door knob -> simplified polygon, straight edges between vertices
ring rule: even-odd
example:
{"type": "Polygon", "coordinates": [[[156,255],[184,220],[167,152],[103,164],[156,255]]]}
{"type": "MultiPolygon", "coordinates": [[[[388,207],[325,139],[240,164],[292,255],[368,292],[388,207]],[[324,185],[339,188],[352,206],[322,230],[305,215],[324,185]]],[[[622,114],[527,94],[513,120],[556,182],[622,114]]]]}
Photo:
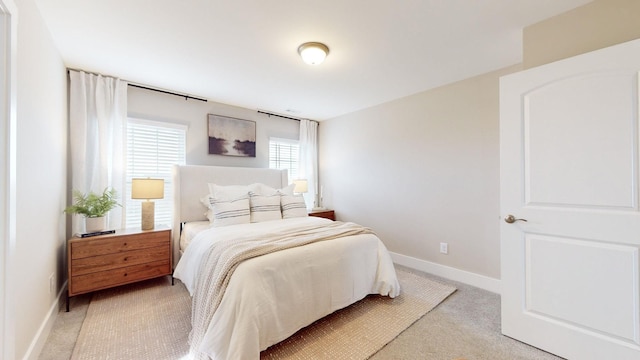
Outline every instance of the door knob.
{"type": "Polygon", "coordinates": [[[504,220],[506,220],[504,221],[510,224],[513,223],[517,221],[522,221],[527,222],[527,220],[525,219],[521,219],[517,218],[513,215],[510,214],[506,216],[504,220]]]}

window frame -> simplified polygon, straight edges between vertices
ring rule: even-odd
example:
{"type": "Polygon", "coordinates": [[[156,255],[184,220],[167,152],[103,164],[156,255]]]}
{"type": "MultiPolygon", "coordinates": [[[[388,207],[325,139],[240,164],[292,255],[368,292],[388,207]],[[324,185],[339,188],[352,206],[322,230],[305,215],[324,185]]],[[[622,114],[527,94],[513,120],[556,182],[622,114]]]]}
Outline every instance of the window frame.
{"type": "Polygon", "coordinates": [[[288,170],[288,182],[298,179],[300,159],[300,155],[299,146],[300,141],[296,139],[292,139],[273,137],[269,137],[269,152],[268,156],[269,160],[269,168],[274,169],[284,169],[288,170]],[[296,148],[294,152],[293,148],[289,153],[291,154],[295,153],[295,163],[293,160],[293,154],[288,162],[288,164],[296,166],[292,166],[294,169],[284,166],[277,166],[273,167],[271,162],[286,162],[288,161],[279,158],[275,160],[272,157],[272,143],[277,143],[277,146],[289,145],[296,148]]]}
{"type": "MultiPolygon", "coordinates": [[[[178,139],[177,143],[182,143],[182,154],[176,155],[182,158],[175,164],[186,165],[187,141],[188,126],[179,123],[159,121],[144,119],[133,117],[127,117],[126,144],[126,160],[124,172],[125,180],[124,188],[125,197],[123,204],[126,228],[136,227],[140,227],[141,207],[142,201],[131,199],[131,182],[132,178],[148,177],[164,179],[164,198],[155,200],[155,212],[156,224],[162,224],[171,227],[173,212],[172,171],[173,163],[168,169],[163,167],[158,171],[158,159],[162,160],[164,158],[156,156],[154,160],[156,168],[155,174],[151,172],[143,174],[134,170],[131,174],[131,167],[135,166],[130,163],[132,159],[131,148],[131,132],[132,128],[137,126],[144,127],[152,127],[160,130],[181,132],[181,139],[178,139]]],[[[158,144],[158,136],[154,142],[158,144]]]]}

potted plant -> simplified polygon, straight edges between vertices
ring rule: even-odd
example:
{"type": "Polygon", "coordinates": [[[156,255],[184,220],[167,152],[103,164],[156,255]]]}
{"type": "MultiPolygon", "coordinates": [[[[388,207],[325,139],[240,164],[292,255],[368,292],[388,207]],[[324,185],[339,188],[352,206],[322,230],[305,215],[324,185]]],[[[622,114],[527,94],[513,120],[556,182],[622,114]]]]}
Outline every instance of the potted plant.
{"type": "Polygon", "coordinates": [[[73,191],[74,204],[68,207],[64,210],[66,213],[77,214],[81,215],[85,217],[85,224],[86,232],[92,232],[101,231],[106,229],[106,216],[108,212],[117,206],[121,206],[116,200],[116,193],[115,189],[104,188],[106,189],[100,195],[92,192],[85,194],[77,190],[73,191]]]}

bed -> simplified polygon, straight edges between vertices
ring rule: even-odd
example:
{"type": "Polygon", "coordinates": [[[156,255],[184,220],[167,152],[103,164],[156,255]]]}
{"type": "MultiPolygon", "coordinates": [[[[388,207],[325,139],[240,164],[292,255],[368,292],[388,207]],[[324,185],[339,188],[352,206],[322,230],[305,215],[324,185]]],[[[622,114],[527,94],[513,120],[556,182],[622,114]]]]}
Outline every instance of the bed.
{"type": "MultiPolygon", "coordinates": [[[[249,187],[259,184],[263,192],[275,190],[284,203],[288,186],[286,171],[270,169],[203,166],[187,166],[174,166],[173,186],[174,190],[173,257],[175,269],[174,276],[185,284],[192,297],[192,331],[190,335],[190,355],[196,359],[259,359],[260,352],[292,335],[298,330],[331,313],[354,303],[371,294],[395,297],[400,293],[400,288],[391,259],[384,245],[373,232],[356,224],[325,219],[298,215],[286,218],[221,226],[218,218],[211,224],[202,201],[211,191],[211,183],[221,187],[249,187]]],[[[257,198],[255,190],[248,192],[257,198]]]]}

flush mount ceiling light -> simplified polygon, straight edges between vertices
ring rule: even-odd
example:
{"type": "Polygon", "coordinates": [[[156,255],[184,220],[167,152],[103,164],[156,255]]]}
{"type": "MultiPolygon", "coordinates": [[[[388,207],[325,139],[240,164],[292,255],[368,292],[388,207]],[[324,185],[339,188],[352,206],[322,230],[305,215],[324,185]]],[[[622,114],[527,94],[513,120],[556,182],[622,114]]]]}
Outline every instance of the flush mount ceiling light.
{"type": "Polygon", "coordinates": [[[325,58],[329,52],[329,48],[325,44],[317,42],[308,42],[303,44],[298,47],[298,52],[305,63],[312,65],[318,65],[323,62],[325,58]]]}

